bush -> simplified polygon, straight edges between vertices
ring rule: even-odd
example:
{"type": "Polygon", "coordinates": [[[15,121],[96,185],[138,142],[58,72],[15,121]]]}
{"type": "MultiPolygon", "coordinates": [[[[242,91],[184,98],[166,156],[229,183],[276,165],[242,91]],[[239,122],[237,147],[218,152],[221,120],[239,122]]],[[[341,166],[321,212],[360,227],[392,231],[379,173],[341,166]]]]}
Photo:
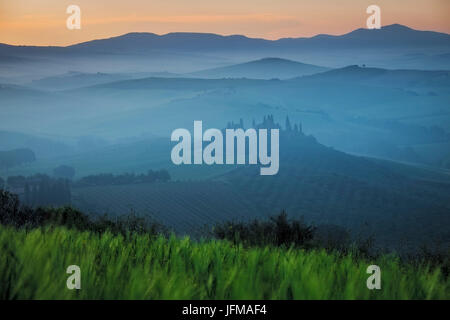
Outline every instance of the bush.
{"type": "Polygon", "coordinates": [[[310,247],[314,236],[315,228],[307,225],[303,221],[297,220],[288,220],[286,212],[282,211],[279,215],[273,216],[267,221],[262,221],[254,220],[248,223],[240,222],[226,222],[215,226],[212,232],[214,237],[231,241],[234,243],[241,243],[250,246],[263,246],[267,245],[276,246],[283,246],[310,247]]]}
{"type": "Polygon", "coordinates": [[[6,191],[0,190],[0,224],[13,226],[17,228],[33,228],[47,226],[64,226],[70,229],[76,229],[82,231],[90,231],[98,233],[103,233],[108,231],[114,234],[127,234],[134,233],[155,235],[160,234],[168,234],[168,230],[162,225],[147,218],[139,217],[133,213],[113,219],[106,216],[103,216],[95,219],[71,207],[49,208],[51,207],[40,207],[33,209],[25,206],[21,206],[17,196],[6,191]]]}
{"type": "Polygon", "coordinates": [[[323,224],[317,226],[314,238],[314,245],[326,249],[327,251],[331,251],[335,250],[342,251],[351,246],[351,236],[349,231],[342,227],[337,225],[331,224],[323,224]]]}
{"type": "Polygon", "coordinates": [[[333,225],[320,225],[317,227],[305,224],[302,220],[289,220],[285,210],[279,214],[271,217],[266,221],[261,221],[256,219],[250,222],[226,222],[216,225],[213,229],[211,235],[213,238],[228,240],[236,244],[241,244],[245,246],[254,246],[295,247],[305,249],[322,249],[342,255],[350,255],[361,258],[375,258],[379,256],[381,252],[376,250],[373,245],[373,237],[352,239],[350,233],[345,229],[339,226],[333,225]]]}

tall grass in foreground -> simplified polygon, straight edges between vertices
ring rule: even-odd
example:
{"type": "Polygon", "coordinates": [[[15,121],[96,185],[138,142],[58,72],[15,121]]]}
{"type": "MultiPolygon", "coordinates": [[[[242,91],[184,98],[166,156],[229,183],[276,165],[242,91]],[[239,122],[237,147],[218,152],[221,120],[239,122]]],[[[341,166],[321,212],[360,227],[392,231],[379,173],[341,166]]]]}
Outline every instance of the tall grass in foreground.
{"type": "Polygon", "coordinates": [[[61,227],[29,230],[0,227],[0,299],[7,299],[449,299],[449,280],[443,276],[439,270],[402,264],[393,256],[384,256],[375,261],[365,261],[348,255],[342,256],[318,250],[308,251],[268,247],[264,248],[247,248],[224,241],[193,242],[188,238],[169,238],[132,234],[128,236],[75,231],[61,227]],[[382,290],[368,290],[366,286],[366,267],[371,264],[377,264],[381,267],[382,290]],[[73,264],[81,267],[81,290],[69,290],[66,286],[66,268],[73,264]]]}

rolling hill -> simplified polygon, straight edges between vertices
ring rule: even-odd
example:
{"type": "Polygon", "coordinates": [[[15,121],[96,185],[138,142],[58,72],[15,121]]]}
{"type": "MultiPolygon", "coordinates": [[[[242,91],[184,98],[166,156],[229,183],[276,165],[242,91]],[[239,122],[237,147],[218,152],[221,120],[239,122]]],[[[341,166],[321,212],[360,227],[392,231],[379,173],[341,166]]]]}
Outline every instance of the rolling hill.
{"type": "Polygon", "coordinates": [[[14,46],[0,43],[0,64],[6,76],[15,81],[34,80],[47,76],[57,75],[73,70],[89,73],[167,72],[176,73],[190,73],[270,57],[276,57],[304,62],[310,64],[336,68],[353,64],[364,64],[377,67],[437,70],[450,69],[450,35],[436,32],[415,30],[401,25],[396,24],[383,27],[379,30],[358,29],[343,35],[319,35],[308,38],[286,38],[275,40],[257,39],[239,35],[226,36],[204,33],[187,33],[181,32],[159,35],[152,33],[130,33],[106,39],[99,39],[63,47],[14,46]]]}
{"type": "MultiPolygon", "coordinates": [[[[302,123],[306,132],[312,134],[322,143],[344,151],[395,160],[439,166],[445,166],[449,155],[439,146],[445,146],[450,140],[450,111],[448,107],[450,77],[448,71],[391,70],[355,65],[287,80],[170,78],[155,77],[108,82],[86,87],[56,92],[44,92],[16,86],[5,85],[0,88],[0,94],[3,98],[1,112],[0,124],[4,130],[23,132],[41,132],[45,126],[46,134],[54,134],[76,138],[80,133],[110,139],[138,136],[146,132],[166,137],[176,128],[191,127],[194,120],[201,119],[210,127],[224,127],[224,119],[243,119],[247,124],[269,113],[283,119],[288,115],[293,121],[302,123]],[[49,116],[43,117],[39,115],[45,112],[49,116]],[[34,108],[39,104],[39,114],[34,108]]],[[[265,61],[255,61],[257,65],[265,61]]]]}
{"type": "MultiPolygon", "coordinates": [[[[183,181],[149,185],[144,184],[117,186],[80,187],[74,189],[74,205],[86,211],[116,215],[133,210],[139,214],[147,214],[182,233],[197,232],[205,224],[211,225],[223,220],[246,220],[275,214],[284,209],[294,218],[304,217],[308,222],[315,224],[336,224],[351,230],[355,236],[361,235],[367,237],[373,235],[379,245],[404,250],[417,249],[418,244],[437,242],[442,246],[450,242],[448,226],[450,207],[450,177],[442,173],[399,164],[392,165],[384,161],[350,155],[321,145],[312,136],[298,135],[287,135],[283,133],[280,143],[280,172],[274,176],[260,176],[258,166],[245,166],[231,167],[224,172],[220,172],[225,166],[211,166],[210,178],[183,181]]],[[[198,169],[194,166],[180,166],[178,170],[183,170],[186,176],[198,169]]]]}
{"type": "Polygon", "coordinates": [[[131,75],[121,74],[93,73],[87,73],[72,71],[59,75],[46,77],[32,81],[28,84],[34,88],[53,91],[60,90],[65,90],[72,89],[100,84],[134,78],[131,75]]]}
{"type": "Polygon", "coordinates": [[[166,72],[154,73],[150,72],[134,73],[103,73],[99,72],[95,73],[78,72],[74,71],[70,71],[61,75],[50,76],[34,80],[26,84],[29,86],[38,89],[54,91],[61,90],[69,90],[114,82],[128,80],[152,77],[169,77],[174,78],[182,76],[180,75],[166,72]]]}
{"type": "MultiPolygon", "coordinates": [[[[448,91],[450,87],[450,71],[446,70],[427,71],[421,70],[392,70],[354,65],[319,73],[307,77],[308,81],[316,81],[327,85],[329,82],[344,83],[352,83],[386,87],[401,88],[431,88],[448,91]]],[[[302,78],[298,78],[297,80],[302,80],[302,78]]]]}
{"type": "Polygon", "coordinates": [[[235,65],[217,68],[191,73],[191,76],[203,78],[240,78],[263,79],[271,79],[276,78],[281,79],[285,79],[327,71],[329,68],[322,67],[279,58],[265,58],[258,60],[235,65]]]}
{"type": "Polygon", "coordinates": [[[55,156],[67,153],[71,151],[70,147],[62,142],[44,137],[21,133],[0,130],[0,150],[3,151],[15,149],[20,148],[26,148],[35,151],[37,157],[48,157],[55,156]]]}
{"type": "Polygon", "coordinates": [[[405,246],[409,245],[413,246],[435,238],[447,244],[450,235],[447,228],[442,223],[447,224],[450,220],[450,186],[448,176],[445,181],[416,174],[420,171],[410,167],[410,171],[407,175],[405,171],[368,158],[352,156],[323,146],[317,143],[310,136],[297,139],[285,139],[280,142],[280,150],[286,150],[280,154],[280,169],[278,174],[272,177],[260,176],[257,168],[242,167],[221,176],[221,180],[229,182],[238,192],[258,205],[261,212],[274,212],[285,209],[296,217],[303,216],[310,222],[337,224],[355,231],[371,234],[385,246],[397,245],[403,241],[405,246]]]}

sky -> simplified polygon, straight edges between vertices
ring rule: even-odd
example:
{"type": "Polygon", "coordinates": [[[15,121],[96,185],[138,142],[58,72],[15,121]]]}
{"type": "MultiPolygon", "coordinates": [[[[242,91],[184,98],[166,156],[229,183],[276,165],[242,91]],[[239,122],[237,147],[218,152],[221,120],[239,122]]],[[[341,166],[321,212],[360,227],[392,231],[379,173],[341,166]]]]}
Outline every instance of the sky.
{"type": "Polygon", "coordinates": [[[95,39],[112,37],[131,32],[150,32],[158,34],[165,34],[171,32],[207,32],[225,35],[240,34],[252,37],[271,39],[277,39],[285,37],[307,37],[322,33],[338,35],[346,33],[358,28],[366,27],[367,14],[365,9],[370,5],[375,4],[381,8],[381,25],[400,23],[419,30],[430,30],[450,33],[450,0],[224,0],[103,0],[0,0],[0,43],[20,45],[54,45],[63,46],[95,39]],[[81,29],[69,30],[66,26],[66,21],[69,16],[66,12],[68,5],[78,5],[81,10],[81,29]]]}

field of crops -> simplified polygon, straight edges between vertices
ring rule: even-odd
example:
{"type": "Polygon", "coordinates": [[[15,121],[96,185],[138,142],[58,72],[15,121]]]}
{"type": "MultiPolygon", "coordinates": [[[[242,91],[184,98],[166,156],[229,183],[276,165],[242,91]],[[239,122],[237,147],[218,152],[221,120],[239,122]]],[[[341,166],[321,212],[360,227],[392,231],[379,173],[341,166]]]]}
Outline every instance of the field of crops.
{"type": "Polygon", "coordinates": [[[8,228],[0,226],[0,299],[450,299],[450,282],[439,270],[423,266],[403,265],[394,256],[385,256],[373,261],[362,260],[351,256],[340,256],[322,251],[309,251],[274,248],[255,248],[247,249],[222,241],[195,242],[187,238],[152,238],[147,235],[114,236],[110,233],[96,234],[57,228],[27,231],[8,228]],[[381,290],[369,290],[365,284],[369,276],[366,272],[367,266],[377,264],[381,269],[381,290]],[[65,272],[69,265],[79,265],[81,272],[81,290],[70,290],[65,286],[69,275],[65,272]]]}
{"type": "MultiPolygon", "coordinates": [[[[224,181],[229,182],[241,195],[259,205],[262,212],[269,209],[276,213],[283,209],[287,210],[290,216],[296,218],[302,215],[309,222],[315,224],[327,223],[340,225],[353,230],[375,235],[376,240],[384,246],[399,247],[401,238],[405,247],[418,247],[431,241],[448,243],[448,232],[450,205],[450,182],[434,179],[433,175],[417,177],[403,169],[401,173],[394,167],[382,165],[378,162],[367,158],[352,157],[342,153],[311,146],[309,152],[289,155],[282,159],[283,165],[276,176],[270,177],[260,176],[257,168],[240,168],[222,177],[224,181]]],[[[421,171],[413,170],[414,174],[421,171]]]]}
{"type": "Polygon", "coordinates": [[[189,182],[178,182],[100,186],[77,188],[73,188],[73,205],[85,212],[100,214],[106,213],[112,215],[126,214],[132,211],[140,215],[149,216],[161,223],[179,232],[190,232],[195,231],[207,224],[211,225],[221,221],[227,221],[235,219],[244,220],[255,216],[256,211],[251,203],[232,188],[224,182],[212,181],[193,181],[189,182]]]}
{"type": "Polygon", "coordinates": [[[291,150],[292,154],[287,153],[282,159],[282,165],[277,176],[260,176],[258,167],[241,167],[208,180],[145,184],[82,187],[73,189],[73,205],[85,212],[100,214],[107,213],[114,215],[126,214],[133,211],[140,215],[148,215],[178,232],[190,234],[207,224],[211,225],[221,221],[254,219],[276,214],[285,209],[292,218],[304,217],[311,224],[336,224],[366,236],[373,235],[380,246],[404,250],[414,250],[424,245],[445,247],[448,243],[450,184],[447,176],[406,166],[388,166],[379,161],[347,155],[316,144],[306,138],[298,145],[286,145],[284,150],[291,150]],[[302,148],[308,151],[304,153],[296,152],[302,148]]]}

